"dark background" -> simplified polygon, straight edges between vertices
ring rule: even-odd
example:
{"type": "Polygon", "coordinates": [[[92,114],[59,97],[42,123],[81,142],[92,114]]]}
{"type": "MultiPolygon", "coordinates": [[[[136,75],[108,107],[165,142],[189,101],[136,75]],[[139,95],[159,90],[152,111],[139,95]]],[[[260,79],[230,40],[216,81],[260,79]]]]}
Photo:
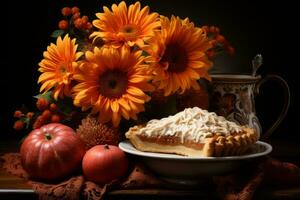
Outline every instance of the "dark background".
{"type": "MultiPolygon", "coordinates": [[[[149,5],[152,10],[166,16],[177,15],[183,18],[188,16],[197,26],[208,25],[215,25],[220,27],[222,33],[232,44],[237,49],[235,58],[224,57],[215,65],[214,70],[231,73],[251,73],[251,60],[258,52],[263,55],[264,63],[258,73],[264,76],[268,74],[277,74],[283,77],[289,84],[291,91],[291,105],[287,116],[272,137],[292,140],[299,137],[298,129],[300,120],[299,113],[299,82],[297,71],[299,67],[299,52],[298,48],[299,42],[299,36],[297,18],[296,1],[289,0],[276,2],[270,1],[261,2],[257,1],[235,1],[209,0],[205,1],[195,0],[143,0],[141,5],[149,5]]],[[[34,108],[32,96],[37,94],[39,89],[37,82],[38,75],[37,71],[38,63],[42,58],[42,53],[51,42],[55,42],[50,36],[51,32],[57,28],[58,22],[61,18],[60,9],[65,6],[77,6],[81,8],[81,13],[95,19],[94,13],[101,12],[103,4],[110,7],[112,3],[120,1],[94,0],[84,1],[66,0],[44,0],[40,1],[7,1],[1,5],[1,31],[3,35],[1,41],[2,52],[1,67],[1,80],[0,137],[16,137],[18,133],[13,130],[13,111],[23,105],[34,108]]],[[[256,98],[257,114],[265,131],[276,118],[283,102],[283,94],[279,86],[273,82],[263,86],[261,94],[256,98]]],[[[135,1],[125,1],[130,3],[135,1]]]]}

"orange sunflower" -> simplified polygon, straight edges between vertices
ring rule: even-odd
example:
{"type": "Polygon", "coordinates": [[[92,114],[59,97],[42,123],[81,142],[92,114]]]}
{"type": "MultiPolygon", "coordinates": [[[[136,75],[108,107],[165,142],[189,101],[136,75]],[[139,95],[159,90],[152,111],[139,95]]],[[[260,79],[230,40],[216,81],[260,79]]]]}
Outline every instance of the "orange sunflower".
{"type": "Polygon", "coordinates": [[[144,41],[153,35],[154,30],[160,27],[160,22],[157,13],[149,13],[149,6],[145,6],[142,10],[140,2],[136,2],[134,5],[130,5],[128,9],[124,1],[123,1],[118,4],[120,5],[113,4],[111,12],[108,7],[103,7],[104,13],[97,13],[96,15],[99,19],[93,21],[93,25],[101,31],[96,31],[90,35],[92,36],[90,37],[101,38],[107,43],[113,45],[113,47],[117,48],[124,44],[131,46],[136,45],[140,46],[140,47],[144,45],[144,41]]]}
{"type": "Polygon", "coordinates": [[[151,77],[145,64],[145,57],[143,56],[141,51],[131,52],[128,47],[123,46],[122,48],[116,49],[111,47],[107,48],[104,47],[100,49],[96,47],[94,48],[94,52],[89,51],[85,53],[86,59],[80,66],[78,72],[74,77],[79,83],[73,88],[74,92],[74,105],[81,107],[83,111],[92,108],[92,114],[99,113],[99,120],[101,123],[105,123],[111,120],[115,127],[119,125],[122,116],[127,120],[130,118],[137,119],[137,113],[144,111],[144,103],[150,100],[150,97],[144,92],[153,90],[153,86],[149,84],[151,77]]]}
{"type": "Polygon", "coordinates": [[[44,58],[39,64],[39,71],[43,73],[39,76],[38,83],[42,83],[40,90],[40,92],[44,91],[45,92],[49,91],[50,89],[54,88],[53,93],[54,98],[57,100],[58,97],[63,98],[63,96],[71,96],[71,83],[75,69],[78,65],[76,61],[77,61],[82,54],[81,52],[76,52],[77,48],[77,45],[75,45],[76,39],[71,40],[67,34],[64,38],[58,37],[56,45],[52,43],[47,47],[47,51],[44,52],[44,58]]]}
{"type": "Polygon", "coordinates": [[[189,88],[200,89],[197,80],[202,77],[210,80],[207,70],[212,66],[205,53],[211,46],[211,45],[203,30],[194,26],[193,22],[189,22],[189,19],[182,20],[178,17],[173,16],[170,20],[166,17],[161,16],[161,31],[157,32],[155,36],[148,40],[149,45],[143,48],[146,51],[154,58],[153,72],[154,74],[153,82],[157,87],[157,89],[164,91],[164,95],[167,96],[178,91],[178,92],[182,93],[189,88]]]}

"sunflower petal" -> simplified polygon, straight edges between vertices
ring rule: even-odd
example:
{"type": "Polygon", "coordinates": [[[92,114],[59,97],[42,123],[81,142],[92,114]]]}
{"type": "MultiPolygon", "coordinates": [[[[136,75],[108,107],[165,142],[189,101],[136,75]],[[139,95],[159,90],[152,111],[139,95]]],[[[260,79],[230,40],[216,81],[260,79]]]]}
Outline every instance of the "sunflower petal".
{"type": "Polygon", "coordinates": [[[145,102],[145,100],[137,98],[129,94],[125,96],[131,101],[136,102],[134,103],[144,104],[145,102]]]}
{"type": "Polygon", "coordinates": [[[115,100],[111,102],[111,108],[113,113],[118,113],[119,109],[119,104],[117,100],[115,100]]]}
{"type": "Polygon", "coordinates": [[[130,86],[129,86],[127,90],[128,93],[135,96],[144,96],[145,94],[142,90],[136,87],[130,86]]]}

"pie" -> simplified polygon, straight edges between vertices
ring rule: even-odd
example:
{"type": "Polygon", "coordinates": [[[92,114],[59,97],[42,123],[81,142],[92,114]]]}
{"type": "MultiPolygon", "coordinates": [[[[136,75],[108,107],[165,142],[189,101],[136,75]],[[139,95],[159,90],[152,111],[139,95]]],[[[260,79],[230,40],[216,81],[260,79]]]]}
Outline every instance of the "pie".
{"type": "Polygon", "coordinates": [[[197,107],[192,108],[188,108],[174,115],[159,120],[155,119],[151,120],[146,124],[144,126],[140,125],[132,127],[125,134],[135,148],[141,151],[176,154],[195,157],[200,156],[204,157],[217,156],[231,156],[244,154],[258,139],[258,135],[254,129],[245,126],[241,126],[233,122],[226,120],[223,116],[218,116],[213,112],[209,112],[197,107]]]}

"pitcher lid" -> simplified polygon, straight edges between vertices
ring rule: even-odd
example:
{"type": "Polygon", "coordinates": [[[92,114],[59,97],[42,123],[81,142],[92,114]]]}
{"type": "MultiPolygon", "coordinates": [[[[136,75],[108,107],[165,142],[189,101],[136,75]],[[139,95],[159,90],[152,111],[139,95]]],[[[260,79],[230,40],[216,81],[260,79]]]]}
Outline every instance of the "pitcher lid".
{"type": "Polygon", "coordinates": [[[223,82],[232,83],[254,83],[261,79],[261,75],[255,76],[244,74],[212,74],[210,75],[211,77],[213,82],[220,82],[225,83],[223,82]]]}

